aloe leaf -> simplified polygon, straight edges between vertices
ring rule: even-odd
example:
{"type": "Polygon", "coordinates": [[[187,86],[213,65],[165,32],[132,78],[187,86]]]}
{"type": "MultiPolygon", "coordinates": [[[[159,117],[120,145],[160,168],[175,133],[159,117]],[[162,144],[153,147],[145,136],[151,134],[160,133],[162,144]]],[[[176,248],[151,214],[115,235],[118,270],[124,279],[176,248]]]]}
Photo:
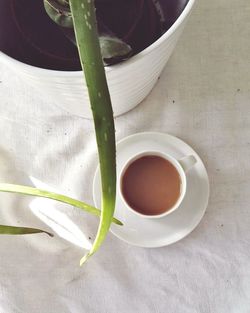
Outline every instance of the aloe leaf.
{"type": "Polygon", "coordinates": [[[69,6],[68,1],[60,0],[44,0],[44,6],[47,13],[52,20],[59,25],[63,27],[72,28],[73,28],[73,25],[71,13],[69,6]]]}
{"type": "Polygon", "coordinates": [[[131,46],[126,43],[115,35],[105,24],[99,16],[98,19],[98,27],[99,39],[102,57],[105,65],[111,65],[127,59],[128,58],[132,55],[132,50],[131,46]]]}
{"type": "Polygon", "coordinates": [[[44,233],[50,236],[51,238],[54,235],[46,231],[40,229],[24,227],[10,226],[4,225],[0,225],[0,234],[11,235],[18,235],[31,234],[40,233],[44,233]]]}
{"type": "MultiPolygon", "coordinates": [[[[47,191],[27,186],[18,185],[12,184],[0,183],[0,191],[3,192],[17,193],[20,194],[34,196],[51,199],[60,202],[68,204],[81,209],[85,211],[94,215],[99,216],[101,215],[101,211],[92,206],[80,201],[67,196],[47,191]]],[[[123,225],[120,221],[114,218],[113,217],[112,222],[119,225],[123,225]]]]}
{"type": "Polygon", "coordinates": [[[132,50],[130,46],[121,40],[119,38],[106,35],[107,36],[101,36],[99,37],[102,56],[105,65],[111,65],[126,59],[132,54],[132,50]]]}
{"type": "Polygon", "coordinates": [[[83,257],[80,262],[81,265],[92,255],[98,250],[105,238],[109,230],[114,212],[116,195],[116,159],[115,132],[113,114],[110,96],[102,60],[95,13],[94,0],[71,0],[69,1],[72,14],[75,33],[81,64],[84,72],[87,85],[95,127],[96,138],[98,149],[102,187],[102,209],[100,222],[95,240],[91,249],[88,254],[83,257]]]}

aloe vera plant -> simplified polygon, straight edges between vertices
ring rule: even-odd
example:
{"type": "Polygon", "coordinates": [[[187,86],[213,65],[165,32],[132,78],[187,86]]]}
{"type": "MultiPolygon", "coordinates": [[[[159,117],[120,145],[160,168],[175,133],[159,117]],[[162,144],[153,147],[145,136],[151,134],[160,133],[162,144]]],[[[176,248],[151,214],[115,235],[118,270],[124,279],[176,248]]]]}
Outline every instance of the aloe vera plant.
{"type": "MultiPolygon", "coordinates": [[[[70,198],[66,196],[30,187],[10,184],[0,184],[0,191],[5,192],[12,192],[27,195],[35,195],[41,197],[53,199],[62,202],[70,204],[100,217],[100,222],[96,238],[91,249],[82,259],[80,264],[82,264],[93,254],[98,250],[106,236],[112,222],[122,226],[121,222],[113,218],[115,205],[116,187],[116,168],[115,145],[115,132],[113,114],[110,96],[107,84],[103,63],[97,29],[94,3],[90,0],[57,0],[62,5],[69,4],[70,11],[71,13],[80,60],[84,72],[89,94],[90,101],[93,114],[99,157],[102,185],[102,209],[101,211],[80,201],[70,198]]],[[[5,234],[27,234],[43,232],[50,234],[50,233],[37,229],[21,227],[14,227],[4,225],[0,227],[0,233],[5,234]]]]}
{"type": "MultiPolygon", "coordinates": [[[[132,48],[125,42],[119,38],[104,24],[99,17],[98,24],[98,29],[101,52],[103,59],[104,64],[109,65],[113,64],[126,59],[130,56],[132,52],[132,48]]],[[[69,0],[44,0],[44,6],[46,11],[52,20],[62,27],[62,29],[65,34],[72,42],[76,44],[76,41],[73,24],[73,18],[72,13],[70,8],[70,4],[69,0]]]]}
{"type": "MultiPolygon", "coordinates": [[[[145,48],[159,37],[165,31],[165,17],[162,9],[161,4],[158,0],[95,0],[97,24],[102,56],[105,65],[111,65],[127,59],[129,57],[145,48]]],[[[43,0],[45,9],[52,20],[61,27],[62,32],[74,43],[76,43],[75,36],[73,29],[73,20],[69,0],[43,0]]]]}
{"type": "MultiPolygon", "coordinates": [[[[49,0],[43,0],[0,0],[0,18],[2,27],[0,29],[0,50],[10,56],[22,62],[38,67],[55,70],[77,71],[82,70],[78,56],[73,27],[71,11],[69,9],[69,1],[49,0]],[[49,17],[44,8],[45,4],[50,12],[52,19],[49,17]],[[65,24],[66,27],[60,26],[68,15],[69,18],[65,24]],[[58,23],[53,22],[55,16],[58,23]]],[[[175,13],[179,3],[187,0],[95,0],[97,22],[100,42],[105,65],[108,65],[120,62],[140,52],[158,39],[165,30],[169,27],[170,17],[175,13]],[[122,47],[125,51],[120,51],[122,47]],[[100,37],[104,37],[102,41],[100,37]]]]}

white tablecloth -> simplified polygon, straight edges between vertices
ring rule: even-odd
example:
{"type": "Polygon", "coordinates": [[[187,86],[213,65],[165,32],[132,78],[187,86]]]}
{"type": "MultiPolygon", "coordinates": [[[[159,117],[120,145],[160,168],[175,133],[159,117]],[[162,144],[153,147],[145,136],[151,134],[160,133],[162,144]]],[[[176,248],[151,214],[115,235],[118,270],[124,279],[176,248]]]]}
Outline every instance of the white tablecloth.
{"type": "MultiPolygon", "coordinates": [[[[134,110],[116,120],[117,140],[137,132],[153,130],[173,134],[188,142],[203,159],[210,177],[211,191],[208,209],[200,225],[185,239],[173,245],[157,249],[146,249],[130,246],[110,234],[99,252],[82,269],[78,265],[84,250],[57,236],[53,240],[45,235],[16,237],[0,236],[0,313],[166,313],[250,313],[250,206],[249,202],[250,174],[250,6],[249,0],[200,0],[197,4],[180,42],[157,85],[147,99],[134,110]]],[[[21,81],[8,69],[0,64],[0,150],[1,180],[53,187],[92,204],[92,179],[97,163],[97,157],[92,122],[66,113],[60,109],[60,103],[54,104],[21,81]]],[[[1,223],[49,228],[31,212],[29,207],[34,199],[1,193],[0,202],[0,215],[1,223]]],[[[94,238],[98,220],[74,208],[48,203],[64,213],[89,237],[94,238]]]]}

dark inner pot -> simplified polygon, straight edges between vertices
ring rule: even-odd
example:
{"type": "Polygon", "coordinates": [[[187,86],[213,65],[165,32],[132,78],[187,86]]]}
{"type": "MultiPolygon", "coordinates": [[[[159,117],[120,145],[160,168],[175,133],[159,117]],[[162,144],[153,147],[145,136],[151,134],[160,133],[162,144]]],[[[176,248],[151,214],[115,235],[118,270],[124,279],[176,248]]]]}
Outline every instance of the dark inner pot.
{"type": "MultiPolygon", "coordinates": [[[[22,62],[35,66],[48,69],[63,70],[81,70],[76,47],[65,35],[62,28],[56,25],[47,15],[44,9],[43,0],[0,0],[0,51],[22,62]]],[[[188,0],[96,0],[97,14],[113,32],[131,46],[134,54],[140,52],[156,40],[173,24],[184,8],[188,0]],[[160,2],[165,19],[163,22],[162,19],[153,2],[160,2]]]]}

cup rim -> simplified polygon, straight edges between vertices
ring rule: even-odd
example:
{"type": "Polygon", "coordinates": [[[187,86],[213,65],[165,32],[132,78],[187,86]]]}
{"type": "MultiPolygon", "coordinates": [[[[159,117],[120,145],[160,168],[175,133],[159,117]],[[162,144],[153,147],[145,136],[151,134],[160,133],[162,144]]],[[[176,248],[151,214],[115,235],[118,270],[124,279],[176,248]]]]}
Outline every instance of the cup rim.
{"type": "Polygon", "coordinates": [[[179,208],[183,200],[186,193],[186,175],[184,170],[178,160],[170,155],[164,152],[155,150],[149,151],[143,151],[136,154],[129,158],[123,166],[119,173],[118,179],[119,183],[119,195],[124,203],[125,203],[127,209],[128,209],[138,216],[151,219],[164,217],[172,213],[177,209],[179,208]],[[162,213],[153,215],[147,215],[139,212],[132,208],[127,202],[122,192],[122,179],[126,170],[133,162],[141,157],[146,156],[158,156],[163,158],[170,162],[175,168],[177,171],[180,177],[181,181],[181,190],[180,195],[178,199],[172,207],[168,210],[162,213]]]}

